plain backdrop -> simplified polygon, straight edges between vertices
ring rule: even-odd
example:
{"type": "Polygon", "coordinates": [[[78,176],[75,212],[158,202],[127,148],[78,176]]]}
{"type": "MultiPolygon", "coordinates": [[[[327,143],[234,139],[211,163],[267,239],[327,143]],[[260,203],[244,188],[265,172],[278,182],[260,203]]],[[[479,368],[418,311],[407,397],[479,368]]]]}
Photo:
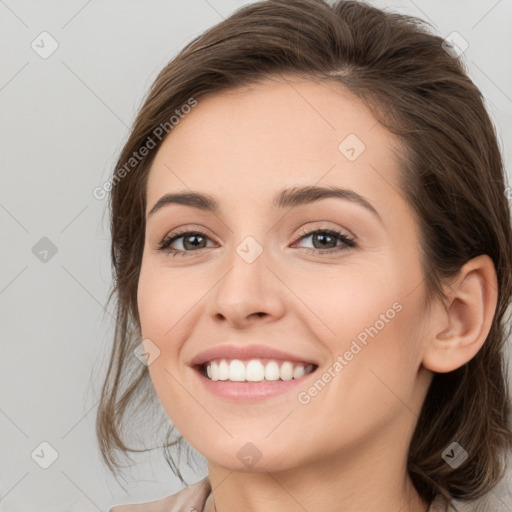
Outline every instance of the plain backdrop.
{"type": "MultiPolygon", "coordinates": [[[[248,2],[231,0],[129,0],[0,0],[1,65],[0,70],[0,168],[0,316],[2,351],[0,367],[0,512],[107,511],[113,504],[150,501],[178,491],[182,487],[157,452],[138,458],[135,466],[124,474],[126,493],[101,463],[94,430],[94,421],[106,355],[110,351],[113,329],[112,312],[103,310],[111,283],[107,202],[94,198],[92,190],[107,181],[142,99],[159,71],[186,43],[248,2]]],[[[512,3],[508,0],[373,1],[374,5],[418,16],[430,22],[443,38],[456,31],[469,45],[462,57],[474,82],[483,91],[491,116],[496,124],[509,176],[512,151],[512,3]]],[[[496,493],[512,512],[512,488],[505,480],[496,493]]],[[[206,465],[196,472],[184,472],[190,482],[206,476],[206,465]]]]}

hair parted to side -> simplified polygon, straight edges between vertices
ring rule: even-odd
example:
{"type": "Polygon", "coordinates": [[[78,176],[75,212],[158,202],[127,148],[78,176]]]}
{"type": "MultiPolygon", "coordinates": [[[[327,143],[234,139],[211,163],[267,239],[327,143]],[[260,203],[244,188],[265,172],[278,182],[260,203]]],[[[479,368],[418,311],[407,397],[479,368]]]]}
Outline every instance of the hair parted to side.
{"type": "MultiPolygon", "coordinates": [[[[288,0],[268,0],[244,6],[222,22],[195,38],[159,73],[137,117],[116,166],[110,200],[112,246],[111,250],[114,282],[108,301],[115,295],[117,321],[113,348],[97,416],[97,433],[103,457],[112,472],[119,470],[118,453],[141,451],[127,446],[122,429],[129,407],[155,399],[147,367],[134,358],[133,349],[142,342],[137,306],[137,288],[145,234],[146,182],[152,160],[165,137],[156,140],[155,147],[127,173],[118,172],[154,134],[155,127],[167,122],[183,104],[225,90],[291,74],[313,80],[336,82],[365,103],[380,122],[397,137],[404,149],[399,158],[403,193],[418,218],[427,299],[426,311],[434,299],[446,300],[442,286],[445,279],[455,276],[463,264],[482,253],[490,256],[495,264],[499,288],[497,308],[488,338],[473,359],[455,371],[434,376],[413,435],[408,456],[408,471],[417,490],[429,503],[437,493],[463,500],[477,499],[492,489],[505,474],[505,457],[512,447],[510,404],[504,348],[510,322],[506,312],[512,296],[512,234],[510,210],[506,195],[503,165],[495,130],[483,103],[482,95],[467,75],[462,63],[448,54],[441,46],[443,39],[435,35],[417,18],[386,12],[358,1],[288,0]],[[455,440],[469,453],[468,460],[453,470],[440,455],[455,440]]],[[[182,442],[181,435],[172,440],[174,430],[170,424],[163,447],[166,460],[181,481],[185,483],[169,450],[182,442]]]]}

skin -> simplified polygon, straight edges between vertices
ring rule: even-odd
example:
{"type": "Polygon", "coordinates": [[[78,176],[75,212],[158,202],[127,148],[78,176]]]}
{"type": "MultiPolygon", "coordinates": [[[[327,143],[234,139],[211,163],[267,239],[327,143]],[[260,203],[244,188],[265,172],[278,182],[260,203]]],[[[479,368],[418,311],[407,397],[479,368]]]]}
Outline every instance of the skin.
{"type": "Polygon", "coordinates": [[[138,290],[138,302],[142,335],[157,346],[161,354],[148,366],[154,388],[170,420],[193,447],[207,459],[216,511],[333,511],[425,512],[429,504],[418,496],[406,471],[407,450],[433,373],[451,371],[466,363],[479,351],[490,328],[496,305],[496,277],[491,258],[482,255],[467,263],[450,284],[448,304],[436,303],[427,315],[424,305],[425,289],[420,264],[417,222],[399,187],[398,170],[392,151],[401,149],[395,136],[385,130],[358,100],[338,84],[318,83],[296,77],[284,78],[221,93],[202,100],[176,127],[158,150],[147,182],[147,213],[164,193],[191,189],[213,195],[222,207],[219,215],[176,204],[166,206],[147,219],[145,243],[138,290]],[[216,397],[204,389],[188,363],[198,352],[226,342],[265,344],[313,358],[320,367],[300,389],[256,403],[235,403],[216,397]],[[304,185],[335,185],[350,189],[365,197],[379,213],[381,220],[360,205],[336,197],[279,212],[271,206],[271,197],[282,188],[304,185]],[[371,326],[397,302],[403,307],[308,404],[298,403],[297,392],[307,390],[365,328],[371,326]],[[298,241],[302,229],[335,228],[356,240],[358,246],[330,254],[313,254],[321,246],[310,236],[298,241]],[[207,234],[206,248],[193,249],[190,236],[176,240],[172,247],[188,254],[174,257],[157,249],[159,242],[180,227],[190,226],[207,234]],[[349,161],[337,148],[348,134],[355,134],[367,147],[355,161],[349,161]],[[263,253],[250,265],[235,250],[246,236],[252,236],[262,247],[263,253]],[[249,441],[263,454],[253,467],[246,466],[236,454],[249,441]]]}

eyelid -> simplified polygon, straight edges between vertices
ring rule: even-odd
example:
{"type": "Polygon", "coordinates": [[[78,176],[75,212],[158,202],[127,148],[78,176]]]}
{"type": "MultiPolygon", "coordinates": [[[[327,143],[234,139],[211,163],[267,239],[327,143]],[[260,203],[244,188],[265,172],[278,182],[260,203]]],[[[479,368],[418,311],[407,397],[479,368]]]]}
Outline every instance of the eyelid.
{"type": "Polygon", "coordinates": [[[339,232],[348,238],[349,238],[355,242],[358,240],[357,236],[355,235],[349,230],[343,227],[335,226],[328,226],[329,221],[315,221],[314,226],[306,227],[302,227],[299,231],[298,235],[293,243],[299,240],[302,236],[311,234],[318,230],[325,231],[330,231],[339,232]]]}
{"type": "MultiPolygon", "coordinates": [[[[324,223],[327,221],[317,221],[315,227],[302,227],[301,229],[291,244],[292,247],[302,240],[318,233],[327,233],[337,239],[343,245],[325,249],[299,247],[298,249],[306,253],[312,253],[316,255],[333,254],[358,247],[357,237],[347,230],[337,227],[330,227],[324,223]]],[[[178,239],[195,234],[202,236],[216,243],[213,237],[209,236],[209,230],[202,227],[194,229],[191,225],[187,225],[177,228],[164,237],[157,247],[157,251],[167,252],[169,254],[185,256],[193,256],[203,253],[201,252],[209,247],[200,248],[197,250],[188,251],[180,249],[171,249],[170,246],[178,239]]]]}
{"type": "Polygon", "coordinates": [[[202,226],[196,227],[196,225],[185,225],[172,230],[161,239],[157,244],[157,249],[161,249],[163,244],[167,241],[171,239],[177,239],[184,235],[189,234],[193,232],[197,232],[199,234],[207,236],[210,240],[215,241],[215,237],[212,236],[210,230],[202,226]]]}
{"type": "MultiPolygon", "coordinates": [[[[344,227],[334,226],[329,226],[328,223],[332,223],[332,221],[324,220],[312,221],[313,226],[305,226],[301,227],[295,239],[296,242],[300,236],[309,234],[316,229],[324,229],[328,230],[331,229],[337,231],[341,231],[348,237],[355,241],[359,239],[353,232],[344,227]]],[[[170,234],[174,236],[192,231],[205,231],[211,239],[215,239],[215,237],[209,229],[201,225],[191,224],[187,224],[172,230],[163,237],[167,239],[170,234]]]]}

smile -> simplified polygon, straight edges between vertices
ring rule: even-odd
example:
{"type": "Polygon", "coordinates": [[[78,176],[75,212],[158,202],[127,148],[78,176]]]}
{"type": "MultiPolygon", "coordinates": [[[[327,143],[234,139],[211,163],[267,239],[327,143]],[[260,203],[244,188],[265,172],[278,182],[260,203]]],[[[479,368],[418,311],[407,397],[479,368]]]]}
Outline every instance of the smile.
{"type": "Polygon", "coordinates": [[[201,365],[202,375],[213,381],[248,382],[275,381],[288,381],[294,379],[298,379],[312,372],[316,369],[314,364],[308,363],[300,363],[288,361],[282,361],[271,359],[253,359],[249,360],[231,359],[216,359],[201,365]]]}
{"type": "Polygon", "coordinates": [[[283,360],[267,359],[215,359],[193,367],[194,373],[199,379],[201,386],[210,394],[222,399],[237,403],[256,402],[292,392],[299,386],[306,386],[306,379],[316,372],[318,365],[311,363],[294,362],[283,360]]]}

